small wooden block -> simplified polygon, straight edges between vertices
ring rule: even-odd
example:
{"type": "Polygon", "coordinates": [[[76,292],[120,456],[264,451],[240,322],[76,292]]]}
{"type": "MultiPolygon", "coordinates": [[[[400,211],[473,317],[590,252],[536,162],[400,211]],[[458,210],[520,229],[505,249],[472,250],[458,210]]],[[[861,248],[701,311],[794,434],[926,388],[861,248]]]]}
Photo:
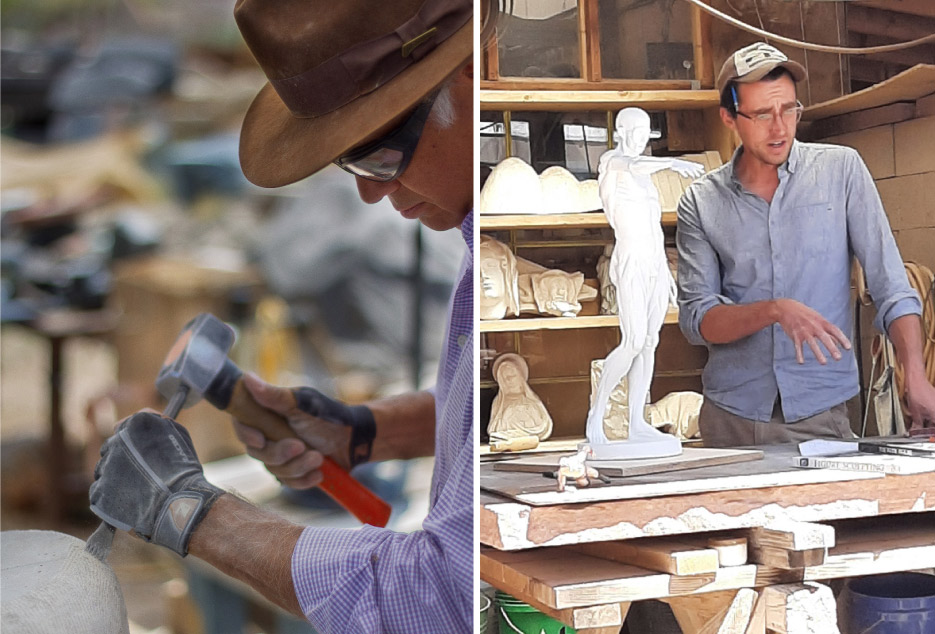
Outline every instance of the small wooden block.
{"type": "Polygon", "coordinates": [[[798,583],[765,587],[763,593],[766,600],[766,628],[781,634],[838,634],[836,605],[832,590],[827,586],[813,582],[798,583]]]}
{"type": "Polygon", "coordinates": [[[803,550],[790,550],[768,546],[751,546],[748,551],[750,562],[786,570],[800,569],[810,566],[816,566],[824,564],[828,549],[822,548],[803,550]]]}
{"type": "Polygon", "coordinates": [[[751,546],[783,548],[789,550],[807,550],[819,548],[832,548],[835,544],[835,531],[833,526],[808,522],[790,522],[750,529],[748,533],[748,539],[751,546]]]}

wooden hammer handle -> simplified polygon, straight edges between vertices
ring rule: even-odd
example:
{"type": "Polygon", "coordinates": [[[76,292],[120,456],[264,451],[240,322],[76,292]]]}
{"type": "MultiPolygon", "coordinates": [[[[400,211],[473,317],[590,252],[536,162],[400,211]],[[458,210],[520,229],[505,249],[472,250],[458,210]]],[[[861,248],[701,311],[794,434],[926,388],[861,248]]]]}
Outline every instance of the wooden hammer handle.
{"type": "MultiPolygon", "coordinates": [[[[323,479],[319,486],[345,509],[364,523],[379,527],[385,527],[389,519],[391,507],[343,469],[331,457],[325,456],[321,468],[323,479]]],[[[281,415],[258,404],[244,385],[241,376],[234,386],[226,411],[243,423],[262,432],[267,439],[274,441],[290,438],[299,438],[281,415]]]]}

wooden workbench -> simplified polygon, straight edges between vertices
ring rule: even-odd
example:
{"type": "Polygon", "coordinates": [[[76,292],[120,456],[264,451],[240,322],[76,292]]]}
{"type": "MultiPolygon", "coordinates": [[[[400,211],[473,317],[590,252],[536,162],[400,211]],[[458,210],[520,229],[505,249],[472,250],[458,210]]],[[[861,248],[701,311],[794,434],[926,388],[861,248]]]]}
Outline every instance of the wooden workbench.
{"type": "Polygon", "coordinates": [[[820,580],[935,567],[935,473],[903,475],[792,468],[793,447],[762,447],[764,460],[613,480],[612,484],[558,494],[542,475],[496,471],[490,463],[480,467],[480,569],[481,579],[577,629],[618,633],[631,602],[655,598],[669,603],[684,632],[737,632],[743,634],[767,631],[834,631],[834,600],[829,587],[813,583],[820,580]],[[709,537],[746,537],[751,555],[745,565],[721,566],[708,546],[709,537]],[[812,613],[808,630],[795,622],[804,608],[812,613]]]}

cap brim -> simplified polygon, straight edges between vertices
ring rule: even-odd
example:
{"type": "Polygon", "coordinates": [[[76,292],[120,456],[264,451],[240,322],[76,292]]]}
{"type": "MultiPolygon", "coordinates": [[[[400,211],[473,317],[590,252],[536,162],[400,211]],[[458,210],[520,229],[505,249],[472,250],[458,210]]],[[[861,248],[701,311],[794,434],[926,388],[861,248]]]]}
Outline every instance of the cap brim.
{"type": "Polygon", "coordinates": [[[299,118],[292,115],[270,84],[266,85],[256,97],[246,113],[241,132],[239,153],[242,170],[249,181],[261,187],[277,187],[296,182],[318,171],[416,105],[443,81],[471,58],[473,50],[473,20],[468,22],[425,57],[379,88],[330,113],[314,118],[299,118]]]}

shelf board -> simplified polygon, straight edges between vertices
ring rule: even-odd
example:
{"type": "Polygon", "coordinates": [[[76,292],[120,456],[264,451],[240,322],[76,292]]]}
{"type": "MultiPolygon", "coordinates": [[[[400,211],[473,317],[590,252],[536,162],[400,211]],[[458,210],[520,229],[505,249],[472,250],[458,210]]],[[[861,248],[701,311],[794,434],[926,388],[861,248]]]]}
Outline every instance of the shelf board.
{"type": "Polygon", "coordinates": [[[703,90],[641,90],[637,91],[613,90],[480,90],[480,111],[589,111],[614,110],[627,106],[636,106],[651,110],[669,110],[700,109],[719,106],[719,97],[716,90],[707,89],[703,90]]]}
{"type": "MultiPolygon", "coordinates": [[[[538,330],[555,330],[574,329],[619,327],[618,315],[595,315],[597,316],[561,317],[519,318],[511,319],[479,321],[479,332],[514,332],[538,330]]],[[[678,311],[670,308],[665,317],[664,324],[678,324],[678,311]]]]}
{"type": "MultiPolygon", "coordinates": [[[[526,229],[571,227],[580,228],[595,228],[610,227],[603,212],[597,212],[537,215],[494,215],[478,214],[480,230],[526,229]]],[[[662,212],[662,226],[676,226],[677,216],[675,212],[662,212]]]]}

